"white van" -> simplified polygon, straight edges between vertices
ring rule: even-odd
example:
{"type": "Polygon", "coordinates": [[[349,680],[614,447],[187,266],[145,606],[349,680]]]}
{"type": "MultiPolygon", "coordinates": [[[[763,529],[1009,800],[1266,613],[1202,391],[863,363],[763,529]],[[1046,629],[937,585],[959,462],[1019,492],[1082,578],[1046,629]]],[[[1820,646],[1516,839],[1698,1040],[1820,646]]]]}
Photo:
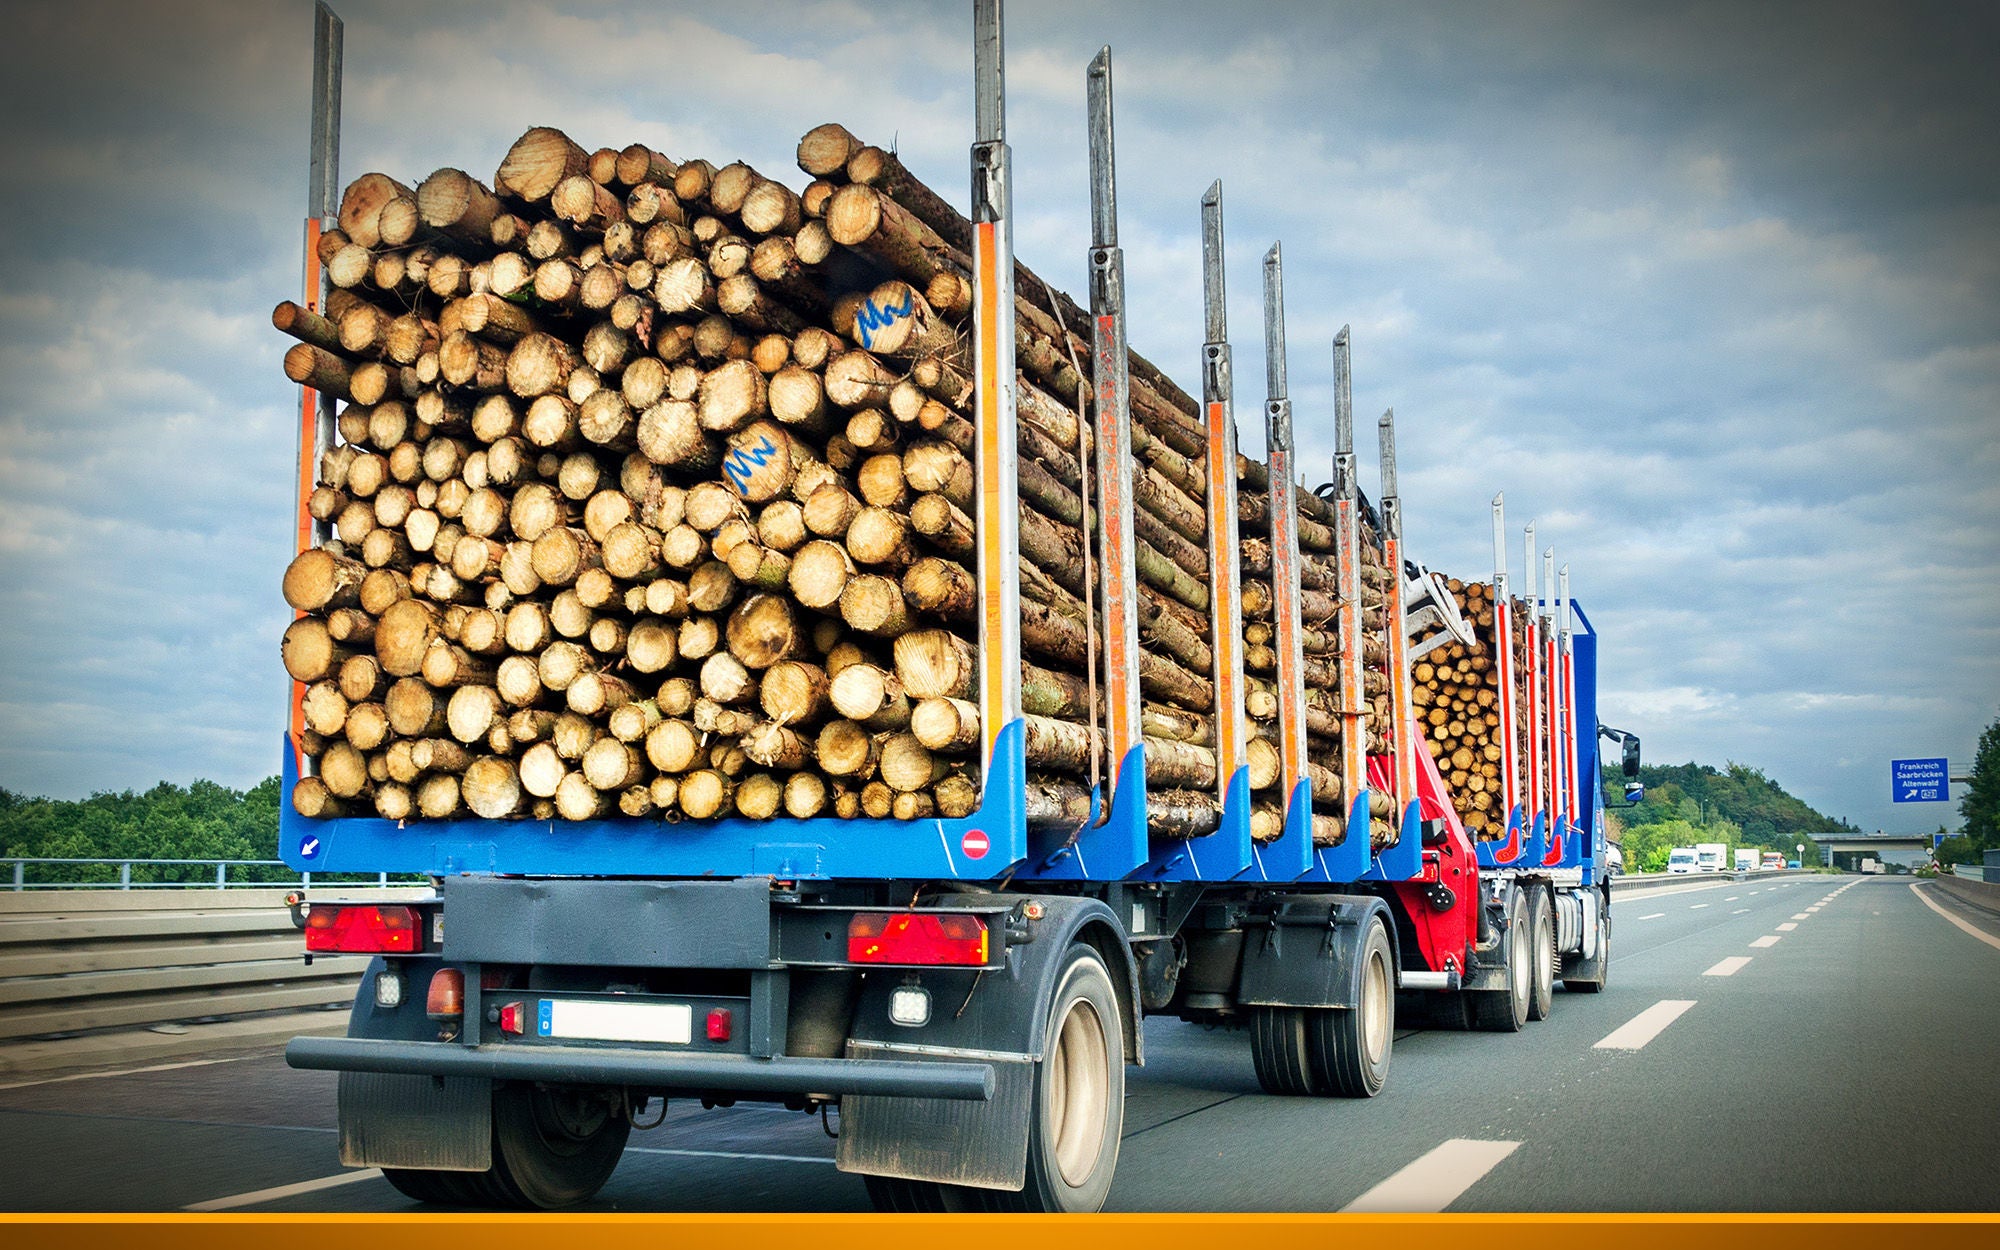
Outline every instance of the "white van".
{"type": "Polygon", "coordinates": [[[1667,863],[1667,872],[1671,874],[1692,873],[1697,871],[1697,856],[1694,847],[1676,847],[1671,850],[1667,863]]]}

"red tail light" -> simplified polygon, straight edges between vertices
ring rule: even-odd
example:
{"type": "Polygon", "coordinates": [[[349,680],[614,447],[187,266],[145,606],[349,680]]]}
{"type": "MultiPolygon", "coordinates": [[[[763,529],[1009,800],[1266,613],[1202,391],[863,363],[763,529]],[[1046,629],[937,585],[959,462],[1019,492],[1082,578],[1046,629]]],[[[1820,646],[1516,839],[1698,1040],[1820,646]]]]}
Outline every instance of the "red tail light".
{"type": "Polygon", "coordinates": [[[988,963],[989,931],[981,917],[965,914],[917,912],[913,913],[858,913],[851,919],[848,931],[848,959],[856,963],[979,966],[988,963]]]}
{"type": "Polygon", "coordinates": [[[335,906],[322,904],[312,908],[306,919],[306,950],[313,952],[344,953],[414,953],[419,947],[420,924],[416,910],[406,906],[372,905],[335,906]]]}

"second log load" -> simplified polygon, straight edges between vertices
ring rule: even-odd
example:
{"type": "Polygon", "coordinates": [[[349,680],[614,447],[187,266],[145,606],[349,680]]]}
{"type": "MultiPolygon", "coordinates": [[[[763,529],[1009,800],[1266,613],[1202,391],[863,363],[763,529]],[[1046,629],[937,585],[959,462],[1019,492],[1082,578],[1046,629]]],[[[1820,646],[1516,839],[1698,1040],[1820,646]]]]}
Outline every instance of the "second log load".
{"type": "MultiPolygon", "coordinates": [[[[428,818],[963,817],[980,804],[968,222],[889,154],[830,124],[799,141],[802,193],[741,163],[677,160],[639,145],[591,152],[553,128],[532,128],[504,155],[490,184],[452,167],[410,184],[373,172],[351,183],[318,251],[331,286],[321,310],[279,304],[287,376],[341,400],[335,445],[321,455],[309,509],[331,534],[286,569],[284,664],[305,689],[303,748],[315,764],[291,797],[301,814],[428,818]]],[[[1022,629],[1030,819],[1074,823],[1088,815],[1088,781],[1108,768],[1086,676],[1094,586],[1083,579],[1094,456],[1085,401],[1090,323],[1074,302],[1021,268],[1014,330],[1019,364],[1022,629]]],[[[1132,389],[1144,716],[1150,782],[1181,810],[1211,809],[1216,770],[1203,448],[1197,404],[1148,361],[1134,357],[1132,389]]],[[[1269,561],[1264,466],[1239,460],[1258,837],[1278,833],[1269,561]]],[[[1301,492],[1309,727],[1314,761],[1339,761],[1333,543],[1324,501],[1301,492]]],[[[1363,701],[1385,715],[1379,551],[1364,559],[1370,673],[1363,701]]],[[[1316,837],[1339,838],[1345,780],[1315,764],[1316,837]]]]}

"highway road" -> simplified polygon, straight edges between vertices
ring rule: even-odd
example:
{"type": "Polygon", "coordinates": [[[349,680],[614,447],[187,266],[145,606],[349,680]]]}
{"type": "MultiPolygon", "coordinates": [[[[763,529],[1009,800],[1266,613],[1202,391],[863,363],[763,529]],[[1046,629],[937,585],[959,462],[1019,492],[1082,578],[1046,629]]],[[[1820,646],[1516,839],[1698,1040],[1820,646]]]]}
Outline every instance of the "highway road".
{"type": "MultiPolygon", "coordinates": [[[[1387,1090],[1371,1102],[1279,1099],[1257,1089],[1245,1033],[1150,1021],[1147,1066],[1131,1070],[1122,1154],[1109,1208],[1138,1211],[2000,1211],[2000,922],[1904,878],[1807,876],[1767,881],[1701,881],[1617,897],[1612,982],[1601,996],[1559,995],[1553,1017],[1512,1036],[1400,1027],[1387,1090]]],[[[20,1211],[417,1211],[372,1170],[342,1170],[336,1156],[332,1075],[292,1071],[271,1054],[138,1071],[117,1071],[0,1087],[0,1207],[20,1211]]],[[[660,1129],[636,1134],[612,1180],[586,1211],[867,1211],[862,1182],[832,1167],[833,1143],[817,1117],[750,1106],[710,1110],[674,1104],[660,1129]]]]}

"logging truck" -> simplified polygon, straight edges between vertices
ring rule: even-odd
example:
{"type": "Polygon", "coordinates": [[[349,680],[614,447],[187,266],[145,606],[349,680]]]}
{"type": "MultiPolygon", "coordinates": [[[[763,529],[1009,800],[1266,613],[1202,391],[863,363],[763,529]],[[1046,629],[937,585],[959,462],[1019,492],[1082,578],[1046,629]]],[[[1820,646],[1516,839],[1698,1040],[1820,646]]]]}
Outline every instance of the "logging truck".
{"type": "MultiPolygon", "coordinates": [[[[1219,182],[1201,197],[1206,318],[1199,401],[1130,349],[1114,206],[1109,48],[1086,71],[1094,191],[1087,309],[1015,264],[997,2],[975,4],[976,135],[969,220],[884,154],[831,123],[800,140],[803,193],[748,169],[630,148],[588,151],[549,127],[522,136],[489,186],[454,168],[409,185],[365,174],[334,204],[330,156],[317,150],[306,297],[275,312],[302,399],[297,557],[288,570],[285,860],[308,874],[414,873],[431,883],[409,902],[360,901],[311,885],[302,917],[308,953],[372,955],[344,1036],[294,1039],[291,1065],[338,1072],[340,1152],[422,1202],[557,1208],[589,1199],[664,1100],[763,1101],[838,1120],[837,1159],[885,1210],[1098,1210],[1118,1159],[1127,1065],[1144,1064],[1146,1016],[1240,1029],[1267,1092],[1298,1097],[1373,1097],[1386,1082],[1397,1012],[1509,1033],[1606,984],[1612,948],[1598,742],[1617,740],[1635,777],[1638,738],[1597,722],[1597,635],[1531,525],[1517,585],[1496,497],[1492,578],[1447,579],[1405,551],[1391,415],[1378,424],[1382,485],[1371,501],[1358,481],[1347,331],[1335,338],[1331,480],[1304,490],[1287,390],[1281,250],[1265,255],[1265,455],[1237,452],[1219,182]]],[[[322,67],[338,25],[321,8],[322,67]]]]}

